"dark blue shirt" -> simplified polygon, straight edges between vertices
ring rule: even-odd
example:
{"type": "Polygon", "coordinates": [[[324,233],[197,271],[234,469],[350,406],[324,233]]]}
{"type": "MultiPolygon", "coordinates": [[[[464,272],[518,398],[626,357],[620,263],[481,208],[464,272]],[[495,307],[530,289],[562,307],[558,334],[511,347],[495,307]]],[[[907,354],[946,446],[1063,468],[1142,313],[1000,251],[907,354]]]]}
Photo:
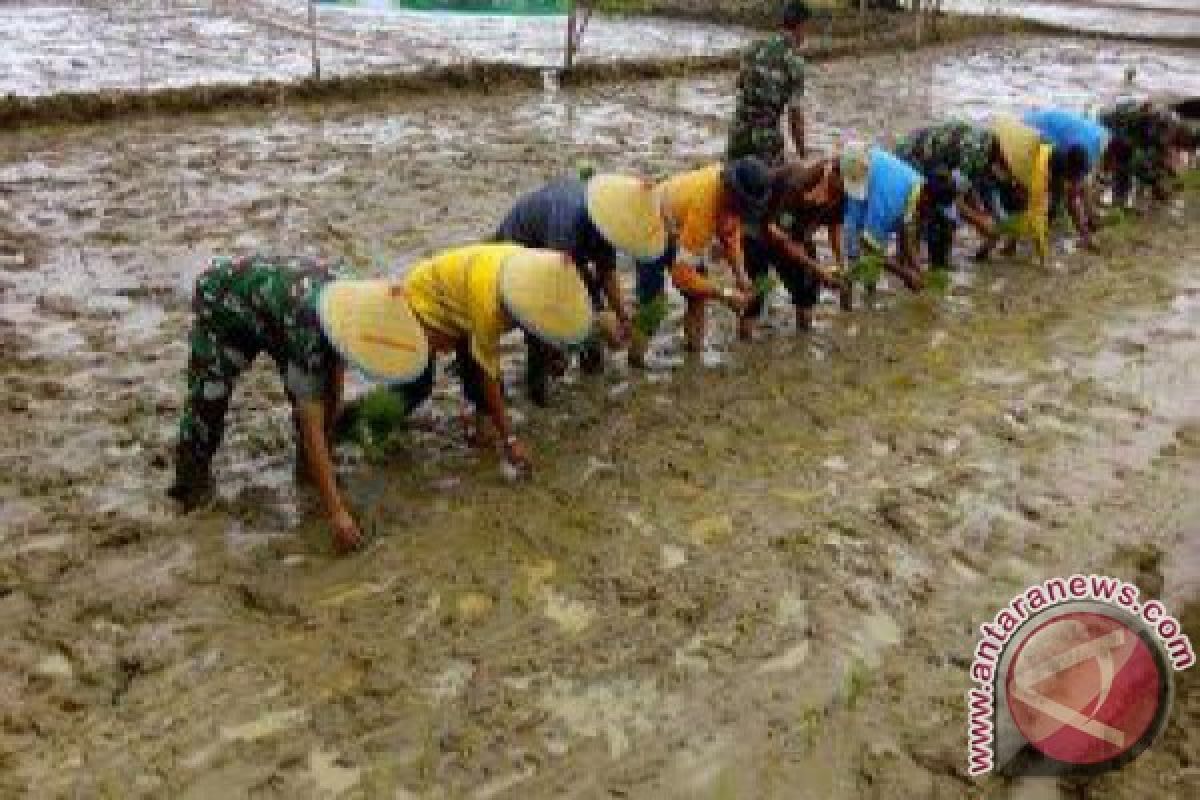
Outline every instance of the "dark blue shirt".
{"type": "Polygon", "coordinates": [[[591,220],[587,210],[586,184],[576,178],[562,178],[521,197],[512,208],[495,233],[495,240],[512,242],[530,247],[554,250],[567,254],[575,263],[588,289],[594,307],[598,310],[604,307],[603,281],[616,265],[616,251],[604,238],[591,220]]]}

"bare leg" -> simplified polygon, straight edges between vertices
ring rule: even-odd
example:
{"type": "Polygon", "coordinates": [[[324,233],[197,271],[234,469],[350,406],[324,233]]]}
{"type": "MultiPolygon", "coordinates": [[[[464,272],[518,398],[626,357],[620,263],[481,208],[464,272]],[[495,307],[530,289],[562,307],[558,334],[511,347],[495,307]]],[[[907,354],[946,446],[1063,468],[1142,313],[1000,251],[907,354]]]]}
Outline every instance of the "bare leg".
{"type": "Polygon", "coordinates": [[[689,296],[686,299],[686,306],[684,318],[684,330],[687,349],[691,352],[699,352],[703,350],[705,344],[706,328],[706,300],[697,297],[689,296]]]}

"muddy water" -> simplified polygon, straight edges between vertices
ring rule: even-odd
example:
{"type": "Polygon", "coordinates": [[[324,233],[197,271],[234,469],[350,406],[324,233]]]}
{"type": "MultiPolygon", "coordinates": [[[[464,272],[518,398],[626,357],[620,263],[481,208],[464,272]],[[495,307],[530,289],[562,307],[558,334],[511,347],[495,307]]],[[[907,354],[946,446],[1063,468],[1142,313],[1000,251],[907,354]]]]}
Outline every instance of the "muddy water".
{"type": "Polygon", "coordinates": [[[943,0],[942,6],[945,10],[963,13],[978,13],[1010,15],[1067,27],[1086,32],[1130,34],[1166,39],[1200,36],[1200,14],[1195,3],[1185,0],[943,0]]]}
{"type": "MultiPolygon", "coordinates": [[[[89,2],[10,7],[0,4],[0,92],[33,95],[112,89],[146,89],[267,80],[292,81],[308,77],[313,71],[304,2],[173,3],[139,0],[119,3],[89,2]]],[[[554,67],[562,65],[566,23],[563,17],[516,17],[448,14],[380,13],[323,7],[318,16],[318,52],[324,76],[342,76],[374,71],[411,71],[438,65],[483,61],[554,67]]],[[[667,20],[599,17],[590,22],[581,61],[719,54],[738,49],[750,41],[751,33],[739,27],[667,20]]]]}
{"type": "MultiPolygon", "coordinates": [[[[516,403],[539,468],[529,486],[507,484],[493,457],[469,453],[449,420],[449,384],[381,468],[342,452],[347,492],[375,537],[366,555],[331,559],[311,494],[292,486],[288,424],[277,380],[262,363],[244,379],[217,469],[224,486],[215,508],[180,519],[160,500],[179,400],[188,285],[208,254],[231,248],[313,249],[350,258],[361,270],[392,270],[415,254],[487,232],[514,194],[584,160],[662,173],[719,153],[731,77],[563,93],[474,98],[463,102],[218,117],[15,135],[0,141],[0,332],[5,373],[0,405],[0,609],[6,635],[0,655],[0,788],[46,796],[716,797],[964,796],[961,699],[974,626],[1030,579],[1081,569],[1110,569],[1158,586],[1180,608],[1192,596],[1200,446],[1196,417],[1196,205],[1106,235],[1106,257],[1057,255],[1047,273],[1016,262],[963,271],[945,299],[884,293],[877,309],[844,316],[826,307],[812,336],[796,338],[777,307],[760,342],[734,347],[721,316],[709,356],[694,364],[679,356],[677,333],[663,337],[651,372],[572,381],[545,412],[516,403]]],[[[1076,85],[1064,63],[1099,76],[1132,59],[1146,76],[1196,82],[1196,68],[1172,50],[1108,47],[1082,52],[1049,40],[1025,40],[824,66],[812,78],[819,144],[848,130],[899,130],[929,118],[934,74],[963,108],[979,108],[999,65],[1022,61],[1047,92],[1106,91],[1100,80],[1076,85]]],[[[1197,708],[1181,705],[1182,730],[1129,773],[1129,796],[1189,797],[1197,708]]]]}

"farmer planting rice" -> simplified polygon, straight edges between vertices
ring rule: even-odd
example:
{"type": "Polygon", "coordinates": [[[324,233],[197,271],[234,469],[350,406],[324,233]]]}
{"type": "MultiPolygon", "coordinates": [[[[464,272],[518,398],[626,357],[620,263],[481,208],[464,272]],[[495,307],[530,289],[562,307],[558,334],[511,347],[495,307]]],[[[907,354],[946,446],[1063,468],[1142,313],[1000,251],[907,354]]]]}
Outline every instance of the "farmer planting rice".
{"type": "Polygon", "coordinates": [[[1083,246],[1090,248],[1096,227],[1095,197],[1090,185],[1092,176],[1098,171],[1111,172],[1128,161],[1129,149],[1127,141],[1121,137],[1114,137],[1107,127],[1081,114],[1058,108],[1046,108],[1027,112],[1022,121],[1038,132],[1051,149],[1049,177],[1049,220],[1056,219],[1064,202],[1083,246]]]}
{"type": "Polygon", "coordinates": [[[1152,201],[1162,204],[1170,197],[1172,180],[1176,177],[1178,157],[1194,148],[1194,136],[1175,113],[1142,99],[1128,98],[1100,112],[1098,118],[1128,149],[1127,155],[1112,167],[1113,203],[1125,207],[1131,202],[1135,184],[1149,191],[1152,201]]]}
{"type": "MultiPolygon", "coordinates": [[[[733,103],[731,61],[675,62],[683,38],[749,41],[750,29],[643,22],[639,50],[669,42],[671,63],[623,63],[633,53],[617,40],[613,53],[588,39],[578,71],[542,92],[535,84],[548,47],[517,32],[523,20],[457,17],[418,31],[490,28],[488,49],[517,68],[364,76],[360,85],[347,55],[392,71],[415,14],[389,18],[382,9],[416,1],[320,4],[316,35],[331,80],[250,88],[264,106],[182,117],[186,87],[141,95],[48,99],[79,121],[6,136],[0,161],[0,351],[3,352],[0,614],[5,623],[2,797],[946,798],[1086,791],[1095,797],[1188,798],[1200,749],[1196,671],[1111,651],[1027,692],[1020,638],[1040,624],[1013,604],[1055,576],[1105,590],[1105,574],[1142,589],[1197,641],[1195,520],[1200,517],[1200,172],[1181,176],[1179,194],[1155,215],[1114,213],[1101,248],[1062,248],[1047,269],[1008,261],[977,265],[942,294],[913,295],[887,278],[886,313],[838,314],[814,305],[894,257],[890,236],[846,270],[846,208],[839,130],[891,147],[903,134],[1028,99],[1099,108],[1124,64],[1147,69],[1146,86],[1200,95],[1200,63],[1188,49],[1044,34],[946,41],[958,18],[937,15],[936,48],[909,48],[916,17],[857,16],[831,24],[819,80],[807,86],[809,157],[768,166],[769,199],[756,238],[742,237],[744,269],[757,310],[771,300],[770,326],[789,331],[753,344],[738,343],[761,320],[714,314],[703,367],[694,358],[650,358],[655,369],[637,372],[604,352],[605,374],[548,384],[560,409],[536,410],[523,390],[529,345],[554,371],[639,318],[634,275],[657,277],[677,264],[654,187],[639,186],[652,212],[629,213],[661,230],[662,257],[633,260],[597,208],[588,209],[590,182],[555,179],[578,164],[673,176],[723,160],[733,103]],[[382,282],[327,275],[297,288],[332,356],[345,398],[311,390],[323,441],[360,557],[337,558],[321,494],[292,485],[291,404],[308,360],[296,354],[280,381],[264,358],[228,381],[224,444],[213,461],[218,508],[167,514],[180,411],[190,402],[180,379],[192,317],[179,293],[181,253],[206,257],[277,240],[341,258],[382,282]],[[594,321],[577,337],[540,335],[487,266],[519,241],[453,246],[490,237],[528,191],[571,182],[593,232],[614,248],[621,294],[594,280],[593,248],[547,243],[548,259],[579,290],[564,304],[552,285],[529,296],[554,310],[575,306],[594,321]],[[1086,716],[1100,707],[1144,752],[1113,773],[1056,783],[1003,774],[970,778],[972,732],[1012,732],[1016,771],[1038,763],[1002,717],[1081,680],[1084,694],[1058,698],[1086,716]],[[989,711],[964,696],[964,684],[985,688],[970,654],[1022,615],[990,673],[995,701],[989,711]],[[1165,727],[1152,743],[1116,719],[1155,702],[1165,727]],[[411,369],[368,367],[355,344],[417,358],[411,369]],[[83,118],[159,108],[164,113],[84,127],[83,118]],[[1101,704],[1097,674],[1112,666],[1113,693],[1101,704]]],[[[1028,125],[1007,144],[993,133],[1015,181],[987,193],[966,180],[975,159],[911,162],[923,192],[950,184],[967,259],[977,242],[963,206],[977,192],[1000,243],[1030,238],[1052,150],[1028,125]]],[[[171,38],[223,32],[234,48],[201,45],[226,60],[268,6],[275,19],[300,23],[297,3],[203,4],[164,31],[164,6],[112,18],[127,36],[131,19],[145,21],[150,87],[178,61],[171,38]]],[[[296,72],[294,36],[273,28],[272,54],[248,48],[254,69],[296,72]]],[[[1079,642],[1024,639],[1043,675],[1079,642]]],[[[784,3],[670,4],[749,20],[784,3]]],[[[716,285],[736,288],[716,238],[703,255],[716,285]]],[[[902,189],[900,234],[931,242],[902,189]]],[[[940,289],[939,256],[919,253],[922,289],[940,289]]],[[[556,0],[471,0],[475,6],[552,7],[556,0]]],[[[278,318],[272,292],[249,295],[267,322],[278,318]]],[[[307,264],[259,257],[302,281],[307,264]]],[[[236,92],[202,87],[205,105],[236,100],[236,92]]],[[[32,73],[45,53],[9,59],[32,73]]],[[[1120,635],[1125,648],[1164,640],[1120,635]]],[[[682,330],[671,330],[671,350],[683,350],[682,330]]]]}
{"type": "MultiPolygon", "coordinates": [[[[563,252],[572,259],[586,282],[594,311],[611,310],[613,324],[602,329],[610,347],[623,347],[631,337],[632,323],[617,280],[616,262],[618,252],[625,252],[638,263],[639,288],[644,280],[655,283],[654,272],[661,273],[668,240],[651,184],[638,177],[614,174],[593,176],[586,182],[574,177],[556,180],[520,198],[505,217],[494,236],[496,240],[563,252]]],[[[548,358],[544,350],[531,339],[527,367],[530,396],[537,405],[548,403],[548,358]]],[[[597,372],[603,368],[603,353],[599,342],[594,341],[585,349],[581,362],[586,372],[597,372]]]]}
{"type": "Polygon", "coordinates": [[[331,457],[331,438],[341,403],[346,362],[378,381],[401,384],[413,380],[427,369],[429,354],[424,334],[400,292],[383,281],[349,281],[335,278],[331,266],[313,261],[256,256],[245,258],[217,258],[197,280],[194,297],[186,396],[179,428],[174,481],[168,492],[187,511],[203,503],[212,492],[211,462],[223,436],[225,415],[238,378],[260,352],[268,352],[279,370],[293,411],[297,445],[297,474],[315,482],[338,549],[347,550],[359,545],[362,536],[336,485],[331,457]]]}
{"type": "Polygon", "coordinates": [[[1030,241],[1038,258],[1044,264],[1049,254],[1049,190],[1052,150],[1037,131],[1014,116],[1003,114],[991,119],[987,126],[996,135],[1005,160],[1014,180],[1010,185],[997,187],[988,201],[996,224],[997,239],[986,241],[977,256],[981,260],[987,259],[994,245],[1003,238],[1006,253],[1012,255],[1021,241],[1030,241]]]}
{"type": "MultiPolygon", "coordinates": [[[[735,109],[726,149],[726,157],[731,160],[749,157],[757,158],[768,167],[781,166],[785,161],[790,137],[795,156],[802,157],[806,154],[805,115],[800,103],[804,94],[806,64],[802,53],[812,16],[807,4],[798,0],[790,0],[782,4],[779,32],[751,46],[743,56],[736,86],[735,109]]],[[[747,260],[747,268],[757,276],[765,275],[771,266],[765,231],[757,220],[746,220],[743,226],[741,246],[747,260]]],[[[760,315],[762,302],[755,302],[749,313],[743,316],[739,332],[743,339],[752,335],[754,317],[760,315]]],[[[807,303],[812,293],[811,288],[797,287],[802,305],[807,303]]]]}
{"type": "MultiPolygon", "coordinates": [[[[561,253],[509,244],[486,243],[446,250],[414,265],[403,279],[403,289],[435,355],[454,352],[468,406],[464,418],[468,440],[480,447],[491,442],[493,432],[509,465],[525,473],[533,466],[528,452],[511,428],[500,378],[499,341],[504,334],[517,328],[552,356],[558,351],[579,346],[592,335],[593,313],[587,289],[571,261],[561,253]]],[[[433,358],[421,379],[406,393],[410,407],[420,403],[432,393],[434,379],[433,358]]]]}
{"type": "Polygon", "coordinates": [[[955,189],[950,176],[938,175],[927,181],[911,166],[885,150],[853,141],[842,152],[840,166],[846,199],[845,210],[844,247],[852,276],[873,292],[883,268],[894,274],[911,290],[918,291],[924,286],[919,251],[920,231],[937,217],[954,215],[955,189]],[[888,257],[887,250],[893,236],[897,242],[896,258],[888,257]]]}
{"type": "Polygon", "coordinates": [[[364,409],[361,401],[340,412],[345,366],[349,364],[371,379],[387,384],[403,415],[424,401],[432,391],[436,353],[455,352],[475,422],[486,413],[499,436],[507,462],[522,470],[531,467],[527,451],[511,430],[499,381],[498,339],[515,326],[547,346],[573,347],[589,336],[592,320],[586,289],[572,265],[560,254],[498,243],[450,250],[414,266],[403,282],[336,279],[330,266],[308,261],[260,257],[215,260],[197,281],[187,374],[188,389],[177,443],[176,478],[168,493],[188,511],[200,505],[212,490],[211,462],[222,438],[226,413],[238,376],[265,350],[279,367],[296,422],[298,473],[316,483],[338,550],[349,550],[361,543],[361,533],[336,485],[331,455],[333,432],[352,430],[364,409]]]}
{"type": "MultiPolygon", "coordinates": [[[[898,157],[916,167],[928,181],[939,172],[954,175],[957,194],[956,207],[959,217],[965,220],[987,244],[995,239],[994,222],[985,199],[997,191],[1005,191],[1011,188],[1013,177],[997,136],[985,127],[961,120],[952,120],[911,132],[899,140],[894,150],[898,157]]],[[[938,217],[927,227],[926,236],[931,262],[938,267],[948,267],[957,225],[955,220],[943,215],[938,217]]]]}
{"type": "Polygon", "coordinates": [[[743,239],[748,273],[755,286],[755,298],[741,321],[743,338],[751,334],[754,321],[761,313],[765,304],[769,271],[773,268],[787,289],[794,308],[796,330],[803,331],[810,329],[822,286],[841,290],[847,296],[837,270],[844,265],[842,254],[842,225],[845,212],[845,198],[838,160],[830,158],[808,165],[793,163],[771,170],[771,200],[764,222],[765,238],[749,237],[743,239]],[[822,227],[826,230],[827,239],[836,263],[831,266],[818,262],[814,234],[822,227]]]}
{"type": "MultiPolygon", "coordinates": [[[[744,158],[725,164],[715,164],[677,175],[658,185],[656,192],[666,228],[673,240],[672,281],[686,299],[684,330],[688,351],[697,352],[704,348],[707,302],[718,300],[740,315],[750,303],[752,292],[742,249],[742,226],[748,221],[756,221],[765,213],[769,197],[769,171],[756,158],[744,158]],[[708,277],[710,254],[715,245],[733,273],[736,288],[721,288],[708,277]]],[[[643,366],[649,340],[665,315],[665,273],[648,265],[640,273],[638,283],[638,317],[629,354],[630,364],[643,366]]]]}

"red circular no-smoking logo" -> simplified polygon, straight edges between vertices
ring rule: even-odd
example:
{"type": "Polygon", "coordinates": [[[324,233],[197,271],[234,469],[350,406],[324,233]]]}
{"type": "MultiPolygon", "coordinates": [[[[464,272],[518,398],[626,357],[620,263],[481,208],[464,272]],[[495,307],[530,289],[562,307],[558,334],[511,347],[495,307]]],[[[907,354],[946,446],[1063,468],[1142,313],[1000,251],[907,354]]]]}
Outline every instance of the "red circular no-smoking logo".
{"type": "Polygon", "coordinates": [[[1045,756],[1070,765],[1093,766],[1134,757],[1150,743],[1167,714],[1164,667],[1152,649],[1134,629],[1119,619],[1101,612],[1080,611],[1063,614],[1040,625],[1023,640],[1008,665],[1005,688],[1010,715],[1024,738],[1045,756]]]}

